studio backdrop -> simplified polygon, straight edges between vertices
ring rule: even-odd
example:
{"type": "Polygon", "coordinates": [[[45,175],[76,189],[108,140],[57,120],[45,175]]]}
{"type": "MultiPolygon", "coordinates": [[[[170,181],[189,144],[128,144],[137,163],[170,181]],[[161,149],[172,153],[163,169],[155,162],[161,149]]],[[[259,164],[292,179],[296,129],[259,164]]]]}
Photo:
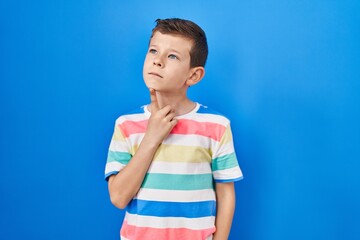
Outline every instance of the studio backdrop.
{"type": "Polygon", "coordinates": [[[236,208],[230,240],[247,240],[360,239],[360,181],[359,177],[360,157],[360,2],[355,0],[255,1],[158,1],[66,1],[27,1],[15,0],[0,2],[0,234],[1,239],[63,240],[68,239],[118,239],[124,211],[111,206],[104,176],[106,157],[115,121],[118,116],[149,102],[149,94],[142,80],[142,67],[151,31],[157,18],[179,17],[194,21],[204,29],[208,37],[209,53],[205,78],[189,90],[189,97],[222,113],[231,120],[237,156],[245,178],[236,184],[236,208]]]}

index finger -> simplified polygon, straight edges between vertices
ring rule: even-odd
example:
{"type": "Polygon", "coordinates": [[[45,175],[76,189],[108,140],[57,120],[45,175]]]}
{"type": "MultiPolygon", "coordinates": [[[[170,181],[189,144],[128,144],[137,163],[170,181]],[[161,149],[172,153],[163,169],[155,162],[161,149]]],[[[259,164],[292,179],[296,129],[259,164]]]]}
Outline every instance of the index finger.
{"type": "Polygon", "coordinates": [[[160,109],[158,103],[155,89],[151,88],[148,90],[150,90],[151,106],[152,113],[154,110],[154,112],[159,110],[160,109]]]}

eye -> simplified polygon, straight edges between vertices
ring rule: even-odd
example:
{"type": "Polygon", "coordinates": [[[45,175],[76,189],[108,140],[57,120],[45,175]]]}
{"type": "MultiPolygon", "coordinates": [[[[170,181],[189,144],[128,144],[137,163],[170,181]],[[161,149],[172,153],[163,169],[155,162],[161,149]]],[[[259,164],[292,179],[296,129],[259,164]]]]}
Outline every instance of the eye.
{"type": "Polygon", "coordinates": [[[179,59],[176,55],[172,54],[171,53],[168,57],[168,58],[173,59],[179,59]]]}
{"type": "Polygon", "coordinates": [[[154,54],[156,54],[158,52],[154,49],[149,49],[149,53],[154,54]]]}

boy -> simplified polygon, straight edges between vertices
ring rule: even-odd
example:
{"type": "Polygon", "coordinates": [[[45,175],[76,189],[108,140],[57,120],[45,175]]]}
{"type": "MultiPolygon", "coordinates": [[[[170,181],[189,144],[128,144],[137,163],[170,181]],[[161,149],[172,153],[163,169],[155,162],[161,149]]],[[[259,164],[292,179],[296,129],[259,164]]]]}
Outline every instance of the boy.
{"type": "Polygon", "coordinates": [[[108,180],[109,193],[111,201],[116,207],[127,210],[120,234],[122,239],[157,240],[224,240],[228,238],[235,206],[235,195],[233,182],[243,178],[234,151],[231,131],[228,119],[189,99],[186,94],[188,87],[197,84],[205,74],[204,68],[208,51],[205,33],[200,27],[191,21],[173,18],[172,19],[156,20],[157,26],[153,29],[143,68],[143,78],[150,91],[151,103],[130,114],[123,115],[117,119],[113,136],[110,144],[104,177],[108,180]]]}

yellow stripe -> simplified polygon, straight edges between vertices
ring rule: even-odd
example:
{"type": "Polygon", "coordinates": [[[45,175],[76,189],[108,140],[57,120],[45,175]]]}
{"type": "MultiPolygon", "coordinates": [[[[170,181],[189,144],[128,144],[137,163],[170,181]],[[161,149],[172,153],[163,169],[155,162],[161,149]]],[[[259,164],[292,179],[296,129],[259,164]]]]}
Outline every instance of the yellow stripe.
{"type": "Polygon", "coordinates": [[[232,133],[229,125],[228,125],[222,138],[220,142],[220,144],[225,144],[231,141],[232,141],[232,133]]]}
{"type": "Polygon", "coordinates": [[[113,135],[112,139],[116,141],[125,141],[125,139],[123,135],[118,126],[115,126],[113,135]]]}
{"type": "MultiPolygon", "coordinates": [[[[188,146],[170,145],[162,144],[158,149],[154,157],[154,161],[177,162],[190,162],[194,163],[205,162],[211,162],[211,153],[210,149],[196,146],[188,146]]],[[[134,155],[138,148],[138,145],[135,145],[131,150],[133,155],[134,155]]]]}

